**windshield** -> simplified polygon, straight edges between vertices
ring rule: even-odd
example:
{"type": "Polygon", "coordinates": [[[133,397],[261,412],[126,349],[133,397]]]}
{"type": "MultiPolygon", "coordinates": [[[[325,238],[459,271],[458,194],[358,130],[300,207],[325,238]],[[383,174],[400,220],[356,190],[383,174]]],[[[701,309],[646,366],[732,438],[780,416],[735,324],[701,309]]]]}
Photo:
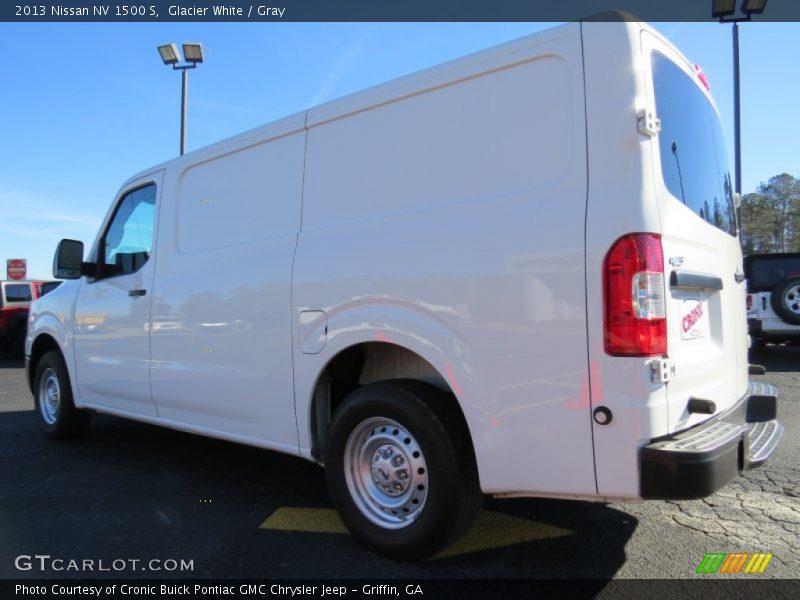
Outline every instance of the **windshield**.
{"type": "Polygon", "coordinates": [[[657,115],[661,122],[659,138],[662,172],[665,184],[672,195],[694,211],[700,218],[732,235],[736,235],[736,224],[730,173],[719,119],[713,107],[694,81],[681,68],[659,53],[653,53],[652,63],[657,115]]]}

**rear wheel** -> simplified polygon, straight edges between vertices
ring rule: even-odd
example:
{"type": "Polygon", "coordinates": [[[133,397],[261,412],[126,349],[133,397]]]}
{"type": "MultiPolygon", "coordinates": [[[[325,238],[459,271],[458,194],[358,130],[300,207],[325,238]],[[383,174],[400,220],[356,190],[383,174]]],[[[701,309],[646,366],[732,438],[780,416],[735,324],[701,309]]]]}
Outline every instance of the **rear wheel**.
{"type": "Polygon", "coordinates": [[[74,404],[68,374],[61,356],[57,351],[52,350],[45,353],[39,361],[34,378],[33,387],[36,409],[39,425],[48,437],[55,439],[71,439],[83,436],[91,420],[91,413],[87,411],[76,408],[74,404]]]}
{"type": "Polygon", "coordinates": [[[800,325],[800,276],[794,276],[788,278],[779,284],[772,290],[771,297],[771,303],[774,311],[785,323],[795,325],[800,325]]]}
{"type": "Polygon", "coordinates": [[[381,554],[397,560],[420,559],[431,555],[450,544],[470,526],[482,501],[472,452],[461,426],[441,405],[448,400],[438,389],[416,382],[396,380],[367,385],[352,392],[337,409],[331,428],[326,454],[326,474],[330,493],[345,525],[364,545],[381,554]]]}

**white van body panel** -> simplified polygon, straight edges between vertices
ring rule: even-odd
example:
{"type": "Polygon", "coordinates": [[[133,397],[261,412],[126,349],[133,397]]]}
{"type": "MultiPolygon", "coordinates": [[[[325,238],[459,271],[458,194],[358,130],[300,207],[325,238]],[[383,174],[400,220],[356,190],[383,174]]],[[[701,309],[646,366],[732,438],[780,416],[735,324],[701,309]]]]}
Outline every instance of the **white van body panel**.
{"type": "MultiPolygon", "coordinates": [[[[666,194],[660,172],[658,138],[636,130],[639,110],[655,112],[648,52],[658,49],[686,68],[686,60],[640,22],[567,24],[322,105],[165,163],[130,179],[120,194],[148,180],[158,183],[156,242],[145,266],[132,275],[67,283],[34,304],[26,351],[30,355],[42,333],[53,336],[66,357],[77,405],[149,422],[321,460],[315,421],[318,386],[338,356],[363,344],[379,345],[401,371],[453,393],[464,416],[474,449],[482,491],[492,494],[635,500],[640,499],[640,450],[651,441],[709,418],[683,414],[688,394],[706,393],[725,408],[744,394],[747,383],[746,342],[735,321],[738,309],[744,326],[744,296],[733,282],[733,269],[742,264],[737,239],[706,224],[666,194]],[[702,353],[685,347],[670,328],[667,357],[677,368],[674,383],[651,381],[651,358],[609,356],[604,349],[604,257],[618,238],[635,232],[662,235],[665,260],[681,254],[692,269],[713,272],[715,255],[725,281],[725,324],[702,353]],[[603,426],[593,419],[593,410],[603,407],[614,417],[603,426]],[[146,296],[128,297],[133,289],[146,289],[146,296]]],[[[364,365],[358,383],[375,381],[389,371],[364,365]]],[[[675,327],[674,305],[667,324],[675,327]]]]}
{"type": "Polygon", "coordinates": [[[309,451],[309,408],[317,372],[341,349],[360,342],[381,342],[402,345],[428,360],[457,395],[471,432],[484,492],[518,490],[551,492],[595,494],[588,402],[581,402],[581,385],[587,376],[583,279],[583,234],[586,193],[586,161],[579,24],[573,24],[491,50],[310,111],[303,223],[295,266],[295,310],[323,309],[327,317],[328,343],[318,355],[295,352],[297,414],[302,451],[309,451]],[[336,261],[325,259],[333,248],[337,249],[336,261]]]}
{"type": "MultiPolygon", "coordinates": [[[[154,417],[157,413],[150,389],[150,339],[147,326],[150,316],[150,296],[129,296],[131,290],[152,290],[154,274],[154,262],[151,257],[138,272],[96,281],[82,280],[78,291],[75,312],[74,336],[76,381],[80,396],[80,402],[86,406],[108,407],[131,414],[154,417]]],[[[163,182],[163,169],[127,183],[119,192],[113,206],[127,193],[137,188],[151,184],[156,185],[156,206],[158,206],[163,182]]],[[[114,209],[109,212],[107,221],[113,218],[114,209]]]]}
{"type": "Polygon", "coordinates": [[[199,157],[169,170],[161,210],[161,241],[157,253],[151,329],[151,385],[160,418],[225,435],[234,435],[293,452],[297,452],[297,427],[294,416],[291,303],[291,270],[300,222],[305,136],[301,117],[286,119],[249,144],[199,157]]]}
{"type": "MultiPolygon", "coordinates": [[[[667,318],[668,322],[668,353],[674,372],[667,387],[668,403],[668,432],[685,430],[707,419],[710,415],[689,413],[686,409],[690,396],[712,401],[720,412],[727,410],[746,394],[748,383],[746,292],[739,238],[700,218],[667,188],[660,166],[662,159],[658,142],[652,144],[653,183],[663,224],[662,246],[665,260],[665,278],[668,283],[672,274],[678,272],[690,272],[720,278],[722,290],[692,290],[676,288],[668,284],[667,318]],[[701,308],[695,327],[688,328],[691,311],[701,308]]],[[[685,75],[706,98],[718,119],[717,111],[709,91],[702,86],[692,64],[652,29],[642,33],[643,60],[649,61],[654,52],[660,54],[682,69],[685,75]]],[[[650,79],[646,91],[651,100],[655,94],[650,79]]]]}
{"type": "Polygon", "coordinates": [[[648,71],[639,59],[641,23],[609,22],[584,25],[583,34],[586,87],[587,135],[590,152],[586,244],[586,295],[593,300],[587,304],[588,340],[592,407],[605,406],[613,413],[613,421],[605,426],[592,421],[598,492],[609,497],[629,495],[638,488],[638,447],[651,438],[666,433],[666,387],[650,382],[646,358],[609,356],[604,349],[603,262],[612,244],[622,236],[632,232],[661,232],[662,226],[652,187],[652,139],[636,131],[636,115],[639,110],[653,110],[644,93],[648,71]]]}

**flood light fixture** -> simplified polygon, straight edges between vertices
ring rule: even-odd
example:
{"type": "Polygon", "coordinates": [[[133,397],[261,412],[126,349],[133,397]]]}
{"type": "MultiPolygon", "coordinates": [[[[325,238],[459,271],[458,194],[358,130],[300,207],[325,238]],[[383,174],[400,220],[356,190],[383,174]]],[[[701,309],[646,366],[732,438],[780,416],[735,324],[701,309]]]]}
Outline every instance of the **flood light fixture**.
{"type": "Polygon", "coordinates": [[[712,17],[723,22],[734,21],[746,21],[751,19],[752,15],[757,14],[763,14],[768,0],[743,0],[740,7],[740,15],[736,17],[736,0],[713,0],[712,5],[712,17]]]}
{"type": "Polygon", "coordinates": [[[164,45],[158,46],[158,51],[165,65],[176,65],[180,60],[180,56],[176,44],[168,44],[164,45]]]}
{"type": "Polygon", "coordinates": [[[183,43],[183,53],[185,61],[193,63],[203,63],[203,48],[201,43],[183,43]]]}
{"type": "Polygon", "coordinates": [[[732,15],[735,13],[735,0],[713,0],[712,14],[715,19],[717,19],[732,15]]]}
{"type": "Polygon", "coordinates": [[[178,64],[181,60],[181,56],[175,43],[157,46],[157,48],[163,62],[166,66],[171,66],[173,70],[180,70],[182,74],[181,99],[180,155],[185,154],[186,144],[187,99],[188,89],[188,70],[195,68],[198,64],[203,62],[203,48],[201,43],[185,43],[182,45],[183,49],[183,57],[185,64],[178,64]]]}
{"type": "Polygon", "coordinates": [[[744,0],[742,7],[742,12],[748,15],[757,14],[762,14],[764,11],[768,0],[744,0]]]}

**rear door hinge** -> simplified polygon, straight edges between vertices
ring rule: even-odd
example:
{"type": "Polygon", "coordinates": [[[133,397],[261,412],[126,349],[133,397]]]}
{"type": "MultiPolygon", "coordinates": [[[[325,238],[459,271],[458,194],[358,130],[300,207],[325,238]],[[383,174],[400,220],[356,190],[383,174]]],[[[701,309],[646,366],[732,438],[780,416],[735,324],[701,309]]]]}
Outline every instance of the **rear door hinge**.
{"type": "Polygon", "coordinates": [[[649,363],[651,383],[666,383],[675,376],[675,364],[668,359],[655,359],[649,363]]]}
{"type": "Polygon", "coordinates": [[[657,136],[661,129],[661,121],[657,117],[654,112],[644,108],[637,111],[637,126],[639,133],[651,137],[657,136]]]}

